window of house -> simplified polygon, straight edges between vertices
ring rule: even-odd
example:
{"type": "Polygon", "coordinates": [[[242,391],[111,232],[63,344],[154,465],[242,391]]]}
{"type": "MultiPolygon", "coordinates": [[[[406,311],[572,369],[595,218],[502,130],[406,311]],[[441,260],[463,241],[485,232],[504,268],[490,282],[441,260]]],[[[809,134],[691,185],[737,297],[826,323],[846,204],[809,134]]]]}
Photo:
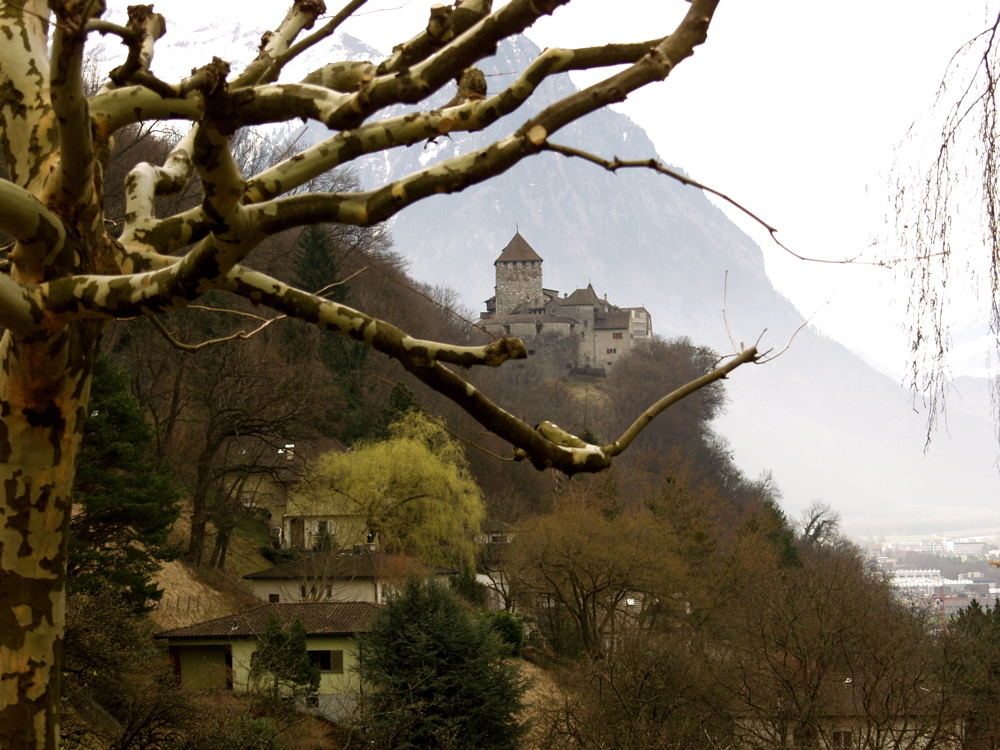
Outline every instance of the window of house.
{"type": "Polygon", "coordinates": [[[321,536],[329,533],[329,521],[322,520],[317,522],[317,533],[321,536]]]}
{"type": "Polygon", "coordinates": [[[831,748],[852,748],[854,747],[852,731],[847,730],[840,730],[831,732],[831,748]]]}
{"type": "Polygon", "coordinates": [[[336,673],[343,673],[343,650],[308,650],[308,654],[311,664],[317,666],[321,672],[336,673]]]}
{"type": "Polygon", "coordinates": [[[280,595],[272,593],[268,595],[268,603],[280,603],[280,595]]]}
{"type": "Polygon", "coordinates": [[[615,354],[617,353],[617,349],[615,348],[608,348],[606,352],[608,354],[615,354]]]}
{"type": "Polygon", "coordinates": [[[328,600],[333,598],[333,589],[332,584],[327,584],[325,587],[325,598],[328,600]]]}
{"type": "Polygon", "coordinates": [[[307,590],[305,585],[300,585],[300,598],[304,600],[305,599],[306,599],[307,594],[307,590]]]}
{"type": "Polygon", "coordinates": [[[306,707],[313,708],[318,708],[319,704],[319,700],[317,695],[309,695],[305,697],[305,703],[306,707]]]}
{"type": "Polygon", "coordinates": [[[623,339],[623,332],[613,332],[612,337],[614,339],[623,339]]]}

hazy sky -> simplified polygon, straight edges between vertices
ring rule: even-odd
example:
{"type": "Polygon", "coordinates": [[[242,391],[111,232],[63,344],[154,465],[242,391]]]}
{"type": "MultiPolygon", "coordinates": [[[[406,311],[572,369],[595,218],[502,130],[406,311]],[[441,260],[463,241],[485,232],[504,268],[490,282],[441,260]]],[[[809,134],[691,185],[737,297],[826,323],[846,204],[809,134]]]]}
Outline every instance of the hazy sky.
{"type": "MultiPolygon", "coordinates": [[[[892,230],[886,223],[894,178],[932,151],[934,142],[906,136],[912,123],[927,136],[927,114],[951,55],[968,39],[986,26],[990,5],[980,0],[843,0],[837,4],[783,0],[722,0],[706,43],[664,82],[641,91],[619,107],[649,132],[661,156],[697,178],[733,196],[780,229],[780,238],[803,255],[835,259],[850,257],[907,257],[913,250],[895,246],[892,230]]],[[[773,245],[765,234],[730,212],[760,242],[774,283],[814,324],[894,375],[903,371],[906,361],[905,312],[906,288],[892,272],[864,265],[836,266],[799,262],[773,245]]],[[[541,46],[576,46],[643,38],[672,28],[689,5],[681,0],[575,0],[528,32],[541,46]]],[[[373,0],[342,29],[384,50],[414,34],[425,22],[429,0],[373,0]]],[[[284,12],[280,3],[250,4],[240,0],[172,0],[156,5],[169,18],[224,27],[232,17],[248,28],[273,26],[284,12]]],[[[956,330],[955,373],[983,373],[986,350],[980,324],[956,330]]],[[[169,34],[161,42],[154,70],[169,61],[171,43],[192,41],[169,34]]],[[[966,302],[961,317],[975,323],[984,301],[966,302]]]]}

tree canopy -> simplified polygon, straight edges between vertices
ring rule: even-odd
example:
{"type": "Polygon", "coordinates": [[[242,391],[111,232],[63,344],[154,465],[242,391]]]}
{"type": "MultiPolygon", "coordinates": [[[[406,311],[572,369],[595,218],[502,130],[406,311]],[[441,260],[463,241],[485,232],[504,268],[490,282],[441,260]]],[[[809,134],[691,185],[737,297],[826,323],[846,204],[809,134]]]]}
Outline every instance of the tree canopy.
{"type": "Polygon", "coordinates": [[[295,697],[315,695],[320,683],[320,668],[311,662],[307,649],[306,631],[301,622],[296,620],[286,629],[282,628],[278,617],[272,614],[265,623],[264,629],[259,637],[257,647],[252,655],[249,676],[256,690],[267,695],[273,700],[285,696],[295,697]]]}
{"type": "Polygon", "coordinates": [[[510,646],[502,643],[487,622],[472,617],[447,588],[434,584],[421,584],[411,578],[400,595],[391,599],[360,643],[360,676],[373,688],[364,696],[363,715],[379,747],[404,749],[433,748],[480,748],[484,750],[515,750],[523,730],[517,719],[524,687],[515,666],[505,661],[510,646]]]}
{"type": "Polygon", "coordinates": [[[169,532],[180,511],[179,492],[172,474],[151,455],[152,432],[141,416],[139,405],[129,392],[126,372],[102,356],[95,365],[89,415],[86,420],[74,487],[74,499],[77,509],[71,521],[68,561],[68,592],[112,590],[140,612],[163,594],[152,580],[160,560],[169,559],[175,551],[168,542],[169,532]]]}
{"type": "Polygon", "coordinates": [[[476,548],[474,541],[484,517],[484,507],[482,495],[466,464],[462,447],[433,418],[418,410],[410,410],[389,426],[390,437],[382,441],[358,443],[348,452],[330,452],[319,458],[311,469],[309,478],[300,489],[299,498],[317,513],[322,509],[342,515],[361,517],[368,533],[376,535],[381,546],[388,551],[410,555],[425,561],[464,568],[472,564],[476,548]]]}

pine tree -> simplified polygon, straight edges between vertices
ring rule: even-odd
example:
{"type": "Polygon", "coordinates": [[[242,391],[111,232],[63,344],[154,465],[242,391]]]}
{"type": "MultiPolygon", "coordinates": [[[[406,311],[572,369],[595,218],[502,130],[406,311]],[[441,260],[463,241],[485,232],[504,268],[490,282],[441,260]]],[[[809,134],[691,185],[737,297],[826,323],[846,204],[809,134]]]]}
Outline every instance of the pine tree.
{"type": "Polygon", "coordinates": [[[86,420],[74,487],[74,514],[72,519],[68,561],[68,593],[114,591],[137,612],[144,611],[163,594],[152,579],[161,561],[173,557],[176,552],[168,542],[169,531],[179,514],[178,493],[172,474],[149,455],[153,444],[152,430],[142,419],[139,405],[129,392],[127,373],[102,355],[95,366],[89,415],[86,420]]]}
{"type": "Polygon", "coordinates": [[[295,697],[313,695],[319,690],[320,668],[311,662],[307,649],[306,630],[298,619],[287,630],[283,629],[276,615],[272,614],[267,620],[257,648],[252,657],[250,673],[251,682],[261,691],[274,697],[281,696],[295,697]]]}
{"type": "Polygon", "coordinates": [[[957,613],[948,624],[946,636],[943,641],[945,648],[943,663],[946,682],[966,704],[965,729],[972,746],[992,749],[1000,746],[1000,600],[995,600],[993,607],[982,605],[974,598],[968,606],[957,613]]]}
{"type": "Polygon", "coordinates": [[[364,717],[378,745],[399,750],[421,748],[476,748],[480,750],[514,750],[524,729],[517,719],[525,687],[515,667],[503,659],[510,652],[486,623],[471,616],[446,587],[410,580],[401,595],[390,600],[360,643],[360,672],[368,687],[363,704],[364,717]]]}
{"type": "MultiPolygon", "coordinates": [[[[301,338],[303,346],[308,339],[314,340],[317,358],[335,377],[344,397],[337,437],[348,445],[357,440],[382,436],[387,420],[373,419],[368,371],[369,347],[363,343],[344,337],[318,332],[305,324],[288,327],[291,336],[301,338]]],[[[342,279],[336,244],[323,225],[311,225],[304,228],[298,237],[293,266],[293,283],[300,288],[340,303],[349,303],[349,287],[341,283],[342,279]]]]}

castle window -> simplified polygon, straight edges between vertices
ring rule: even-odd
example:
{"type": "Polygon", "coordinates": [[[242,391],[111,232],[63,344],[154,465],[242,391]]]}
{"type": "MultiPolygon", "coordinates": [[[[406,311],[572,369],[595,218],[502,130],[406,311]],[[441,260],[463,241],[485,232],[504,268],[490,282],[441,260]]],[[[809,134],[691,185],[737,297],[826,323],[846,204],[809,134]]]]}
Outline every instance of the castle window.
{"type": "Polygon", "coordinates": [[[617,349],[615,348],[608,348],[606,351],[607,354],[615,354],[617,353],[617,349]]]}
{"type": "Polygon", "coordinates": [[[614,339],[623,339],[623,332],[613,332],[612,337],[614,339]]]}

